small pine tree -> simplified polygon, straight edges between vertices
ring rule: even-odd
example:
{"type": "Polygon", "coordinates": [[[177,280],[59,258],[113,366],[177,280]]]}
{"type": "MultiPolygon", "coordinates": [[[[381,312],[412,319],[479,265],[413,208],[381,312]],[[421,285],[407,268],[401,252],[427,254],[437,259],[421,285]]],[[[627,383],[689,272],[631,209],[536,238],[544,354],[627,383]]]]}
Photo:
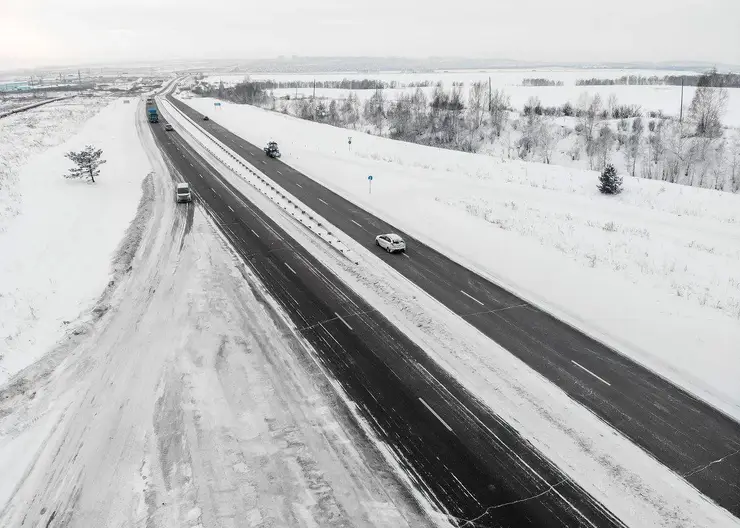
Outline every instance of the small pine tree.
{"type": "Polygon", "coordinates": [[[608,164],[603,171],[599,178],[600,182],[598,188],[601,193],[606,194],[619,194],[622,190],[622,177],[618,175],[613,165],[608,164]]]}
{"type": "Polygon", "coordinates": [[[97,149],[91,145],[87,145],[84,150],[77,152],[71,151],[64,155],[74,162],[78,166],[70,168],[68,173],[63,176],[69,179],[79,179],[83,178],[88,179],[93,183],[95,182],[95,177],[99,175],[100,171],[98,167],[107,161],[100,159],[102,154],[102,149],[97,149]]]}

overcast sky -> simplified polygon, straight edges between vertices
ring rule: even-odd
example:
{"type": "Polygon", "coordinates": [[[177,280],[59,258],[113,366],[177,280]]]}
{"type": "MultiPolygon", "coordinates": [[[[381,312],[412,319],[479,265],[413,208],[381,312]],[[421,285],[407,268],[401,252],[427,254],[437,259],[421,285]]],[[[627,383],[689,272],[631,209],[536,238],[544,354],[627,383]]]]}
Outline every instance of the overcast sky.
{"type": "Polygon", "coordinates": [[[740,65],[740,0],[484,0],[423,2],[416,0],[278,0],[260,2],[233,0],[0,0],[0,68],[46,65],[172,59],[235,58],[270,58],[279,55],[354,56],[358,55],[424,57],[429,55],[480,57],[542,61],[673,61],[696,60],[740,65]]]}

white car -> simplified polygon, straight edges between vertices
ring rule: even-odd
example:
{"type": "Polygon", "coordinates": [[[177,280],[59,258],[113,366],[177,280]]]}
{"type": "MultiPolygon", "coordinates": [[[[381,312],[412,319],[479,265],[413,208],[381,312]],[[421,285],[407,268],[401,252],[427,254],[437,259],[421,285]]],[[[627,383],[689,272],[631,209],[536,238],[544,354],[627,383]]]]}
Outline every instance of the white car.
{"type": "Polygon", "coordinates": [[[402,252],[406,250],[406,245],[403,239],[399,235],[392,233],[388,234],[384,234],[376,236],[376,245],[384,249],[390,253],[397,252],[402,252]]]}
{"type": "Polygon", "coordinates": [[[190,187],[188,183],[178,183],[176,189],[176,200],[178,203],[183,202],[192,202],[192,197],[190,187]]]}

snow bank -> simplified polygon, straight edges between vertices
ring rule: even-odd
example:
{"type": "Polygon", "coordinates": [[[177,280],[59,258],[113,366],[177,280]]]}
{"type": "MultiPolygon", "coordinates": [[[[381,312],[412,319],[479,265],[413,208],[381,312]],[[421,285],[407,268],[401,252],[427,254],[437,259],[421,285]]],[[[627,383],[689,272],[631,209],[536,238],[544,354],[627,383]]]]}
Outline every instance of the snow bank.
{"type": "Polygon", "coordinates": [[[136,210],[141,192],[141,182],[150,170],[134,126],[137,106],[118,100],[110,104],[81,126],[81,122],[99,109],[100,102],[87,100],[76,105],[53,105],[4,119],[0,127],[4,137],[14,138],[7,146],[2,142],[4,171],[0,176],[10,183],[10,190],[3,194],[0,223],[0,304],[0,383],[42,355],[64,334],[67,324],[92,307],[108,282],[111,268],[111,257],[136,210]],[[78,150],[88,144],[102,148],[107,163],[101,166],[101,175],[95,184],[69,180],[62,177],[71,163],[63,155],[70,150],[78,150]],[[55,144],[43,153],[37,152],[55,144]]]}
{"type": "Polygon", "coordinates": [[[595,173],[531,163],[503,162],[488,157],[407,144],[300,120],[251,107],[225,103],[217,110],[210,99],[190,99],[186,102],[257,145],[272,139],[280,141],[284,161],[446,254],[511,289],[682,386],[740,420],[740,357],[737,353],[740,336],[740,196],[628,177],[623,195],[612,199],[597,194],[595,173]],[[372,196],[367,193],[367,175],[374,175],[372,196]],[[352,151],[348,150],[347,137],[353,136],[352,151]]]}

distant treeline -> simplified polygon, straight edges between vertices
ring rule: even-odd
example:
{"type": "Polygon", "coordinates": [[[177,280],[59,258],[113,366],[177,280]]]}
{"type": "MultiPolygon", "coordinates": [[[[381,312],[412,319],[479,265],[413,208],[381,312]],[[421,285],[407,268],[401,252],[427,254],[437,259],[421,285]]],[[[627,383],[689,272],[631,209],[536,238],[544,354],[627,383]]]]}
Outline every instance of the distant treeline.
{"type": "Polygon", "coordinates": [[[537,87],[554,86],[562,86],[565,84],[561,81],[557,81],[544,78],[527,78],[522,80],[522,85],[525,86],[537,87]]]}
{"type": "Polygon", "coordinates": [[[577,79],[576,86],[593,86],[630,85],[661,85],[680,86],[682,83],[687,86],[702,86],[717,87],[740,88],[740,74],[730,73],[719,73],[715,71],[700,75],[685,75],[681,76],[673,75],[667,75],[662,77],[656,76],[644,76],[634,75],[624,76],[614,79],[595,78],[587,79],[577,79]]]}

